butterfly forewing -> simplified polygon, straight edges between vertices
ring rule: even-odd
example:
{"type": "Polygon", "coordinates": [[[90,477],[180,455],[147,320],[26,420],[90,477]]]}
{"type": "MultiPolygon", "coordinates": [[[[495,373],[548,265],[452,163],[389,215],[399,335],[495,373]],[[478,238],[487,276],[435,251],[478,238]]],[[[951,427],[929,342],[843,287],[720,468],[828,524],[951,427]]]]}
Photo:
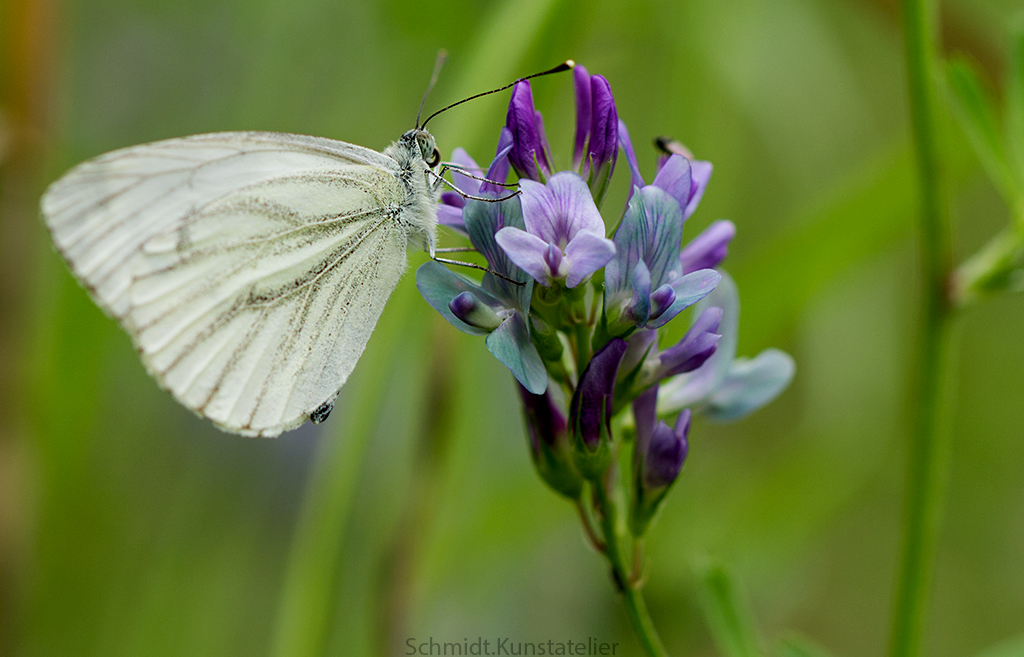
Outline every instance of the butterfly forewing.
{"type": "Polygon", "coordinates": [[[276,435],[301,423],[319,406],[334,399],[362,351],[388,297],[405,266],[407,234],[397,220],[406,192],[396,177],[394,160],[373,151],[330,140],[266,133],[229,133],[173,140],[118,151],[80,165],[51,187],[43,201],[44,214],[58,247],[100,304],[117,317],[132,337],[149,371],[182,403],[230,431],[254,435],[276,435]]]}

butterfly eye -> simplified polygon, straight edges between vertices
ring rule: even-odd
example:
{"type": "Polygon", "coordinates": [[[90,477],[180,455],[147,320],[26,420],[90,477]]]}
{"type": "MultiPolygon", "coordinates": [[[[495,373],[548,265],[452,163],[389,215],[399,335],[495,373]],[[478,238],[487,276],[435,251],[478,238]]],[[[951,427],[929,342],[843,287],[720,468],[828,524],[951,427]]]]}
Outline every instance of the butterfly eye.
{"type": "Polygon", "coordinates": [[[438,149],[434,148],[431,158],[427,161],[428,167],[432,168],[436,167],[439,163],[441,158],[438,149]]]}

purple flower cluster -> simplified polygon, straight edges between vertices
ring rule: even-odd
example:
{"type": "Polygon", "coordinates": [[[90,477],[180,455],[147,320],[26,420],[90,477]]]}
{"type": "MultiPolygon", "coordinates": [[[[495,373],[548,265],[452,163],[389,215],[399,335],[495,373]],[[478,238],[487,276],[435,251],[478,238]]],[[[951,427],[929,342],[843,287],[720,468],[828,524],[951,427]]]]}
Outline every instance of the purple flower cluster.
{"type": "Polygon", "coordinates": [[[680,470],[689,448],[688,437],[693,413],[726,419],[740,417],[769,402],[785,388],[793,374],[792,358],[773,349],[748,362],[735,358],[738,305],[733,282],[718,267],[727,254],[736,227],[725,219],[712,223],[685,246],[682,241],[684,225],[700,204],[713,170],[710,163],[697,160],[679,143],[659,138],[661,153],[652,183],[645,184],[626,125],[620,120],[608,80],[577,65],[573,73],[577,117],[571,169],[558,172],[528,80],[515,85],[494,158],[486,172],[461,148],[453,152],[453,184],[460,192],[444,192],[438,214],[440,223],[466,235],[488,264],[481,282],[455,273],[434,260],[417,269],[417,284],[424,298],[452,324],[466,333],[486,336],[486,346],[518,379],[532,458],[542,479],[561,495],[578,500],[587,485],[600,485],[633,435],[633,488],[630,519],[633,535],[642,536],[680,470]],[[620,215],[607,222],[599,209],[610,186],[620,148],[629,166],[628,204],[620,215]],[[659,350],[658,331],[695,303],[691,327],[677,344],[659,350]],[[631,407],[633,430],[616,439],[619,415],[631,407]],[[518,177],[518,194],[511,197],[503,186],[512,170],[518,177]]]}

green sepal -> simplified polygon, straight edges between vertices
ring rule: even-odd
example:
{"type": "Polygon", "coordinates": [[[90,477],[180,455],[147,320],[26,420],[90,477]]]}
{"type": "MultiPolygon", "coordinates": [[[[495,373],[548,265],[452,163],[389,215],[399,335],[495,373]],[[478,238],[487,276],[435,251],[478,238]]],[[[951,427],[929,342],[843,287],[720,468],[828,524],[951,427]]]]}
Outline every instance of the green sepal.
{"type": "Polygon", "coordinates": [[[543,319],[531,313],[530,317],[531,333],[539,354],[546,364],[560,363],[564,352],[564,347],[556,331],[543,319]]]}
{"type": "Polygon", "coordinates": [[[582,492],[584,480],[574,466],[572,457],[568,449],[568,445],[556,444],[553,448],[543,441],[539,441],[539,448],[535,451],[531,447],[530,451],[534,465],[541,479],[555,492],[572,500],[578,500],[582,492]]]}
{"type": "Polygon", "coordinates": [[[553,330],[562,330],[562,312],[563,294],[566,290],[560,282],[556,281],[550,286],[534,285],[530,306],[531,313],[535,314],[546,322],[553,330]]]}
{"type": "Polygon", "coordinates": [[[593,449],[588,448],[582,438],[579,428],[579,418],[576,418],[577,425],[572,427],[573,440],[572,459],[577,471],[586,479],[595,482],[599,485],[612,460],[611,446],[611,437],[605,422],[600,422],[600,436],[597,447],[593,449]]]}
{"type": "Polygon", "coordinates": [[[674,483],[653,489],[645,489],[642,482],[643,462],[643,456],[640,452],[639,441],[635,441],[633,455],[634,462],[633,473],[633,493],[629,516],[629,523],[631,534],[636,538],[643,537],[660,510],[668,492],[674,483]]]}

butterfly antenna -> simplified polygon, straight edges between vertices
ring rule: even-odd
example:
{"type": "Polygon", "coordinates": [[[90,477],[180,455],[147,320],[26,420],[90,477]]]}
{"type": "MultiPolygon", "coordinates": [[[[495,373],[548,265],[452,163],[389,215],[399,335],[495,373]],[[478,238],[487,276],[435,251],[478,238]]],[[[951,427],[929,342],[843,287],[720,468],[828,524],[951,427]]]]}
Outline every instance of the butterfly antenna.
{"type": "Polygon", "coordinates": [[[420,120],[425,102],[435,85],[439,77],[440,72],[447,58],[447,53],[445,49],[440,49],[437,54],[432,75],[427,88],[422,98],[419,108],[416,120],[416,127],[420,128],[420,120]]]}
{"type": "Polygon", "coordinates": [[[551,69],[523,77],[516,80],[511,83],[496,89],[480,93],[474,95],[449,105],[431,114],[423,123],[421,127],[425,128],[426,124],[433,118],[443,112],[467,102],[484,96],[503,91],[510,88],[523,81],[538,77],[570,70],[575,66],[574,60],[566,60],[566,61],[551,69]]]}

